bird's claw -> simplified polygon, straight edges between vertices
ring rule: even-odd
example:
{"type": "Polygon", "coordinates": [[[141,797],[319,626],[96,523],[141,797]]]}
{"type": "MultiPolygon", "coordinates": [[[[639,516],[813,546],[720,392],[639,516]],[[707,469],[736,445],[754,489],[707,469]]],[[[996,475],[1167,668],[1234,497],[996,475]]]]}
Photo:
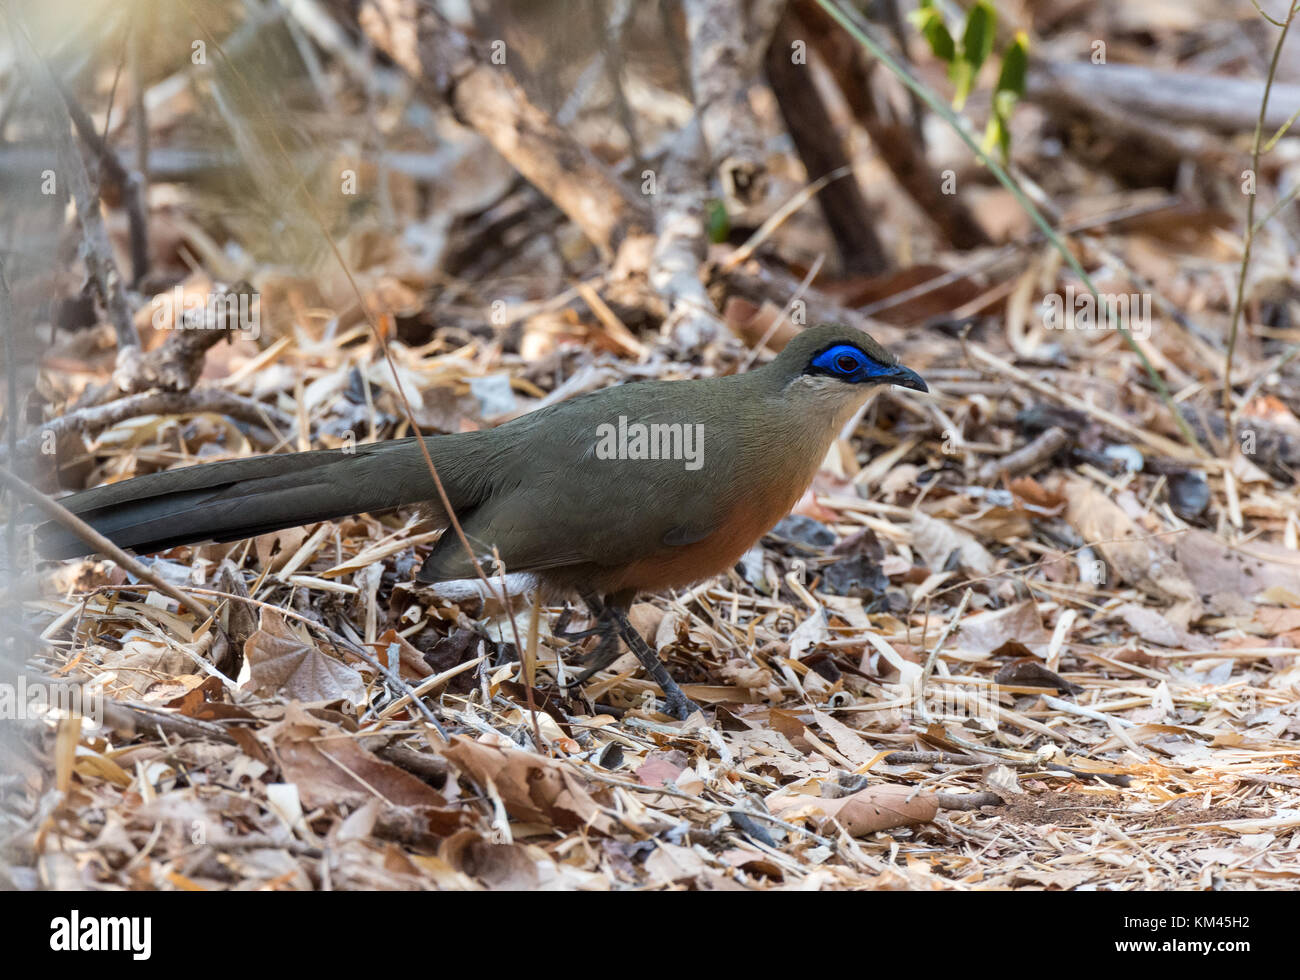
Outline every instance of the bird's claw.
{"type": "Polygon", "coordinates": [[[679,692],[676,696],[670,695],[665,698],[664,713],[683,721],[689,718],[692,714],[703,710],[699,705],[679,692]]]}

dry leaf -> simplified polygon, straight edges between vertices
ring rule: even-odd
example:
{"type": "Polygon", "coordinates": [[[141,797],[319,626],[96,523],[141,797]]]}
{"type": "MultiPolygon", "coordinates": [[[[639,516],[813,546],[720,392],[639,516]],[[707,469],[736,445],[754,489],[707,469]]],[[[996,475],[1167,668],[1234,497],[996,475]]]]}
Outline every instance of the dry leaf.
{"type": "Polygon", "coordinates": [[[915,788],[891,784],[878,784],[841,798],[831,799],[802,795],[794,795],[769,799],[768,804],[774,814],[790,822],[807,816],[819,831],[829,831],[833,822],[838,823],[852,836],[860,836],[896,827],[931,821],[939,810],[931,793],[918,792],[915,788]]]}
{"type": "Polygon", "coordinates": [[[249,665],[253,690],[264,695],[280,695],[300,701],[313,702],[346,700],[361,705],[366,700],[365,683],[357,671],[322,651],[314,644],[298,635],[277,612],[264,608],[259,629],[245,642],[244,653],[249,665]]]}
{"type": "Polygon", "coordinates": [[[965,659],[984,659],[1009,642],[1017,642],[1036,655],[1044,657],[1052,635],[1045,629],[1035,601],[1027,600],[1004,609],[970,615],[963,619],[953,641],[957,655],[965,659]]]}
{"type": "Polygon", "coordinates": [[[500,794],[508,813],[517,820],[551,825],[564,830],[590,828],[602,833],[610,833],[614,825],[610,817],[603,812],[577,772],[569,766],[520,749],[489,745],[456,735],[443,754],[476,782],[493,784],[500,794]]]}
{"type": "Polygon", "coordinates": [[[1197,589],[1177,561],[1173,559],[1170,547],[1159,538],[1143,532],[1121,507],[1084,478],[1070,478],[1066,484],[1067,507],[1066,520],[1087,542],[1100,551],[1120,581],[1137,586],[1149,595],[1166,599],[1199,601],[1197,589]]]}
{"type": "Polygon", "coordinates": [[[975,575],[988,575],[993,569],[994,563],[992,555],[968,532],[957,527],[947,521],[916,512],[911,521],[912,544],[921,555],[927,567],[933,571],[943,570],[953,552],[957,552],[962,566],[975,575]]]}
{"type": "Polygon", "coordinates": [[[342,805],[359,806],[375,798],[409,816],[422,831],[438,834],[451,833],[472,817],[464,808],[449,807],[443,796],[415,776],[367,751],[352,734],[340,727],[320,719],[291,702],[283,720],[260,731],[257,736],[279,765],[285,782],[294,784],[306,810],[342,805]]]}

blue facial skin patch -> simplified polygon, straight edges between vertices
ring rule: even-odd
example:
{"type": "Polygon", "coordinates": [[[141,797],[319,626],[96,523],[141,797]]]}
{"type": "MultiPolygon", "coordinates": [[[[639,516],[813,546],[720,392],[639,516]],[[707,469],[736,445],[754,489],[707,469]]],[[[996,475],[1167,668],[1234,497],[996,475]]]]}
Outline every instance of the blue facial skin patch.
{"type": "Polygon", "coordinates": [[[874,361],[856,347],[850,344],[834,345],[811,360],[810,366],[852,383],[863,382],[890,374],[893,368],[874,361]]]}

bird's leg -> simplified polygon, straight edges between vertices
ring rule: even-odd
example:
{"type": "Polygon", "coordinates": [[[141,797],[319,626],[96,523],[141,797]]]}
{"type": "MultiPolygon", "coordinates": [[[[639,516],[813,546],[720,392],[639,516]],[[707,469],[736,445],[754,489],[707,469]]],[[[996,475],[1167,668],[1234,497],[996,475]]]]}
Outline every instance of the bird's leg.
{"type": "Polygon", "coordinates": [[[597,635],[607,635],[609,625],[597,619],[596,625],[588,629],[571,631],[566,629],[574,611],[566,604],[566,605],[550,634],[556,638],[567,641],[573,641],[585,639],[597,635]]]}
{"type": "MultiPolygon", "coordinates": [[[[602,639],[595,649],[584,658],[585,668],[567,686],[577,686],[610,664],[618,656],[618,642],[620,637],[664,693],[666,713],[683,720],[700,708],[684,694],[657,656],[627,617],[626,611],[617,603],[606,604],[593,594],[585,594],[581,597],[596,620],[596,626],[591,630],[570,634],[563,634],[564,638],[602,634],[602,639]]],[[[553,631],[553,635],[561,635],[561,631],[553,631]]]]}
{"type": "Polygon", "coordinates": [[[579,686],[595,674],[609,665],[618,655],[619,635],[616,626],[609,616],[609,610],[593,594],[582,597],[596,623],[591,629],[575,631],[565,629],[571,613],[567,606],[552,634],[564,640],[577,640],[599,635],[602,639],[593,650],[581,658],[585,668],[564,686],[571,687],[579,686]]]}
{"type": "Polygon", "coordinates": [[[665,696],[665,712],[683,721],[694,712],[702,709],[687,697],[671,676],[657,655],[629,620],[625,610],[620,607],[611,605],[605,609],[615,624],[619,635],[635,655],[651,678],[659,685],[665,696]]]}
{"type": "Polygon", "coordinates": [[[575,686],[580,685],[598,672],[609,666],[619,656],[619,635],[616,629],[607,623],[605,627],[606,631],[598,645],[589,653],[583,656],[582,661],[585,668],[569,682],[569,686],[575,686]]]}

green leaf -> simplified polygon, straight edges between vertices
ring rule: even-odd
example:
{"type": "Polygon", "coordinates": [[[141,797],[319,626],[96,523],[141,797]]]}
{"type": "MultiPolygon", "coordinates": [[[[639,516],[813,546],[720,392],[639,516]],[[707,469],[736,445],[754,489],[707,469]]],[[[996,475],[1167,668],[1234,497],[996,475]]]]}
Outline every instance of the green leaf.
{"type": "Polygon", "coordinates": [[[917,8],[910,11],[905,15],[906,19],[916,26],[921,31],[931,16],[936,15],[933,6],[933,0],[919,0],[917,8]]]}
{"type": "Polygon", "coordinates": [[[1016,93],[1006,90],[994,92],[993,101],[993,113],[1005,121],[1009,118],[1018,100],[1016,93]]]}
{"type": "Polygon", "coordinates": [[[708,203],[706,216],[710,241],[716,244],[725,243],[730,235],[731,228],[729,215],[724,202],[719,199],[711,199],[708,203]]]}
{"type": "Polygon", "coordinates": [[[970,63],[972,76],[977,73],[992,51],[995,38],[996,14],[988,0],[979,0],[968,12],[965,26],[962,45],[962,57],[970,63]]]}
{"type": "Polygon", "coordinates": [[[991,154],[992,150],[996,145],[1003,162],[1008,159],[1010,152],[1010,133],[1004,117],[994,114],[988,121],[982,147],[984,154],[991,154]]]}
{"type": "Polygon", "coordinates": [[[1029,41],[1027,34],[1023,31],[1018,31],[1012,44],[1004,54],[999,76],[995,88],[995,93],[1010,92],[1018,98],[1024,96],[1027,72],[1027,52],[1029,41]]]}
{"type": "Polygon", "coordinates": [[[1261,153],[1268,153],[1274,146],[1285,134],[1289,129],[1300,117],[1300,109],[1298,109],[1278,130],[1267,142],[1261,149],[1261,153]]]}
{"type": "Polygon", "coordinates": [[[956,57],[955,43],[940,14],[932,8],[925,6],[909,15],[927,41],[934,55],[942,61],[950,64],[956,57]]]}
{"type": "Polygon", "coordinates": [[[974,66],[963,58],[950,62],[948,74],[954,85],[953,107],[960,112],[973,86],[975,75],[974,66]]]}

